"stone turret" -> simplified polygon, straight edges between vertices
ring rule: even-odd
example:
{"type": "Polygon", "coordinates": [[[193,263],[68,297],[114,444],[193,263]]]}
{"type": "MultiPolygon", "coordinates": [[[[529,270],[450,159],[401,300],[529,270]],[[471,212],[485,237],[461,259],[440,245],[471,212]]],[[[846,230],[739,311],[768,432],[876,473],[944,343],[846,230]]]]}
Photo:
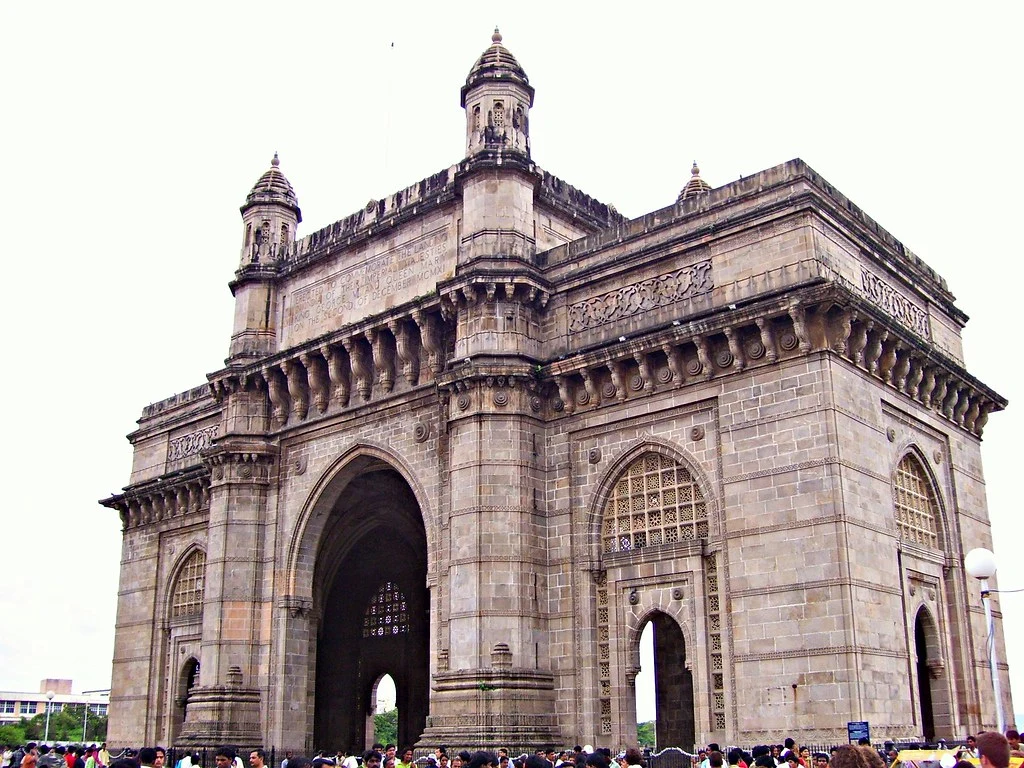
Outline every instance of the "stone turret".
{"type": "Polygon", "coordinates": [[[528,112],[533,102],[534,92],[524,71],[515,58],[502,44],[502,38],[496,27],[490,48],[485,50],[471,69],[461,93],[467,121],[467,157],[462,166],[462,185],[464,218],[459,260],[462,265],[483,259],[497,259],[506,263],[511,259],[530,261],[536,249],[534,234],[534,196],[539,177],[529,158],[528,112]]]}
{"type": "Polygon", "coordinates": [[[276,263],[282,253],[294,242],[296,227],[302,220],[296,196],[291,184],[281,171],[279,158],[275,151],[270,167],[256,182],[240,209],[244,224],[244,237],[241,258],[241,267],[253,263],[276,263]]]}
{"type": "Polygon", "coordinates": [[[235,317],[228,361],[261,356],[273,352],[276,344],[276,332],[271,308],[274,304],[274,281],[278,264],[294,241],[297,226],[302,219],[294,189],[279,167],[280,161],[275,152],[269,169],[257,180],[240,209],[244,226],[243,244],[239,268],[230,287],[235,298],[235,317]]]}
{"type": "Polygon", "coordinates": [[[529,157],[529,109],[533,106],[534,91],[524,70],[512,54],[503,46],[501,33],[496,27],[492,37],[492,45],[484,51],[472,68],[461,91],[461,104],[466,111],[467,158],[488,149],[513,151],[529,157]]]}

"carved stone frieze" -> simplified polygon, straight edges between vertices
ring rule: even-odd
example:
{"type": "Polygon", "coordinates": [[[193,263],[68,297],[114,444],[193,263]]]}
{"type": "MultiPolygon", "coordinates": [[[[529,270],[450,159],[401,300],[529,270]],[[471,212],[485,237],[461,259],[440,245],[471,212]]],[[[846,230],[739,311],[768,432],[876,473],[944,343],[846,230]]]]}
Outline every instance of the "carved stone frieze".
{"type": "Polygon", "coordinates": [[[712,267],[710,259],[659,276],[645,280],[572,304],[568,312],[569,332],[577,332],[593,328],[652,309],[687,300],[713,290],[712,267]]]}

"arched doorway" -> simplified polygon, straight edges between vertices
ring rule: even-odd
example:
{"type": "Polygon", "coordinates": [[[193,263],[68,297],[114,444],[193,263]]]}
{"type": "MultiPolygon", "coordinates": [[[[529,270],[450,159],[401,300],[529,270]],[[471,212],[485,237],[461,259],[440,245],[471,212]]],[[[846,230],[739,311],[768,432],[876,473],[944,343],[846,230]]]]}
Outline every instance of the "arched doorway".
{"type": "Polygon", "coordinates": [[[692,673],[687,663],[685,638],[681,629],[673,618],[657,610],[650,617],[637,635],[638,648],[644,634],[650,630],[653,635],[653,676],[657,746],[660,750],[670,746],[691,749],[695,741],[694,693],[692,673]]]}
{"type": "Polygon", "coordinates": [[[942,737],[949,738],[953,736],[952,727],[952,717],[949,694],[945,682],[945,666],[942,659],[937,626],[930,612],[922,607],[917,614],[914,626],[914,641],[915,645],[917,688],[923,738],[930,741],[942,737]]]}
{"type": "Polygon", "coordinates": [[[186,660],[179,673],[175,689],[174,705],[171,726],[170,741],[174,741],[180,733],[185,720],[187,710],[189,693],[199,680],[200,665],[197,659],[191,657],[186,660]]]}
{"type": "Polygon", "coordinates": [[[317,748],[365,749],[373,740],[373,708],[376,684],[386,673],[396,682],[399,743],[414,743],[425,728],[429,691],[429,594],[426,587],[427,567],[426,532],[414,494],[400,474],[382,462],[367,462],[364,471],[353,477],[339,494],[323,530],[314,572],[320,624],[317,640],[314,739],[317,748]]]}

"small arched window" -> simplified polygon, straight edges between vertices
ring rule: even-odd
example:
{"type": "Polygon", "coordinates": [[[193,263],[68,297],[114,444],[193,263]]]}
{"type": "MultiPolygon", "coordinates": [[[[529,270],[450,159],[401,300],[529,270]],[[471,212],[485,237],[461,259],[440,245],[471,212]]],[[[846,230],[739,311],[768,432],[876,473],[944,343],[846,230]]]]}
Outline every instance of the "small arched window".
{"type": "Polygon", "coordinates": [[[912,454],[907,454],[899,463],[895,472],[893,487],[895,515],[898,533],[901,540],[929,547],[938,547],[937,523],[938,519],[938,506],[927,473],[919,460],[912,454]]]}
{"type": "Polygon", "coordinates": [[[504,130],[505,124],[505,114],[503,102],[499,101],[495,101],[493,109],[493,115],[494,127],[499,134],[504,130]]]}
{"type": "Polygon", "coordinates": [[[204,552],[197,550],[188,557],[180,569],[172,592],[171,605],[171,618],[180,618],[202,615],[205,578],[206,557],[204,552]]]}
{"type": "Polygon", "coordinates": [[[481,130],[481,109],[479,105],[473,106],[472,129],[475,133],[481,130]]]}
{"type": "Polygon", "coordinates": [[[646,453],[628,466],[615,484],[604,512],[602,531],[603,548],[605,552],[619,552],[703,538],[709,536],[709,528],[707,504],[695,479],[685,467],[670,458],[654,453],[646,453]]]}
{"type": "Polygon", "coordinates": [[[386,637],[407,634],[409,630],[409,620],[408,604],[405,596],[396,583],[389,581],[382,584],[372,598],[364,613],[363,630],[363,637],[386,637]]]}

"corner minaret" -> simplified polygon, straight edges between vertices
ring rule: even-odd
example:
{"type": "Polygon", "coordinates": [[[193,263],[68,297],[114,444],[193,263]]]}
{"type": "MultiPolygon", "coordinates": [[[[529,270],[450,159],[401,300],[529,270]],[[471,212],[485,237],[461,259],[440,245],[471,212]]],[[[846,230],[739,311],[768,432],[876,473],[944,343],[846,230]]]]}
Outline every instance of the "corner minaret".
{"type": "Polygon", "coordinates": [[[529,110],[533,105],[534,91],[525,72],[513,55],[502,44],[502,37],[497,27],[492,36],[492,45],[484,51],[472,68],[461,91],[461,104],[466,111],[467,157],[489,150],[513,151],[530,157],[529,110]]]}
{"type": "Polygon", "coordinates": [[[243,220],[243,243],[239,267],[230,286],[235,299],[235,317],[228,362],[241,358],[256,357],[273,352],[276,341],[276,332],[272,310],[274,303],[275,279],[278,264],[294,241],[297,226],[301,221],[301,212],[292,185],[280,170],[280,160],[275,152],[269,169],[257,180],[240,209],[243,220]]]}
{"type": "Polygon", "coordinates": [[[279,156],[275,151],[269,169],[258,179],[240,209],[244,224],[244,237],[241,261],[242,268],[251,263],[273,264],[277,262],[281,254],[294,241],[297,224],[302,220],[295,193],[289,181],[280,170],[279,156]]]}

